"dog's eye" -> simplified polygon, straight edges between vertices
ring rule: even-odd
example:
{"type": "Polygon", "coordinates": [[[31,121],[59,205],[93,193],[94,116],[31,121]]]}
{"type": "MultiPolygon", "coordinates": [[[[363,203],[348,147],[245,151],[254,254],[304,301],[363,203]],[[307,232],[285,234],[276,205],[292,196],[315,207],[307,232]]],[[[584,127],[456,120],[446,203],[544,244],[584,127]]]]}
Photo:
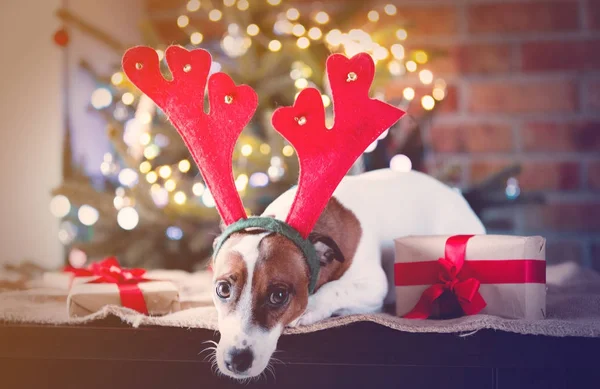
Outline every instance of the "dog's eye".
{"type": "Polygon", "coordinates": [[[269,304],[273,305],[274,306],[280,306],[286,303],[288,299],[289,295],[289,293],[286,288],[280,287],[276,287],[271,290],[271,291],[269,295],[269,304]]]}
{"type": "Polygon", "coordinates": [[[219,281],[216,286],[216,292],[218,296],[222,299],[228,299],[231,295],[231,285],[229,282],[225,281],[219,281]]]}

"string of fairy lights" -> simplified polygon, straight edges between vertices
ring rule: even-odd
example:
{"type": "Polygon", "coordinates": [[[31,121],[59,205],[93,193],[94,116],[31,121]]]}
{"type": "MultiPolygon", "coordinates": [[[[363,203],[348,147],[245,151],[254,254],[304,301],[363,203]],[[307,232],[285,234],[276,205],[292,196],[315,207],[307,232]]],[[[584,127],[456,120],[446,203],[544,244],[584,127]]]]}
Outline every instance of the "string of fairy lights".
{"type": "MultiPolygon", "coordinates": [[[[421,97],[420,103],[424,110],[433,110],[437,102],[443,100],[446,93],[446,83],[427,69],[429,55],[423,50],[406,51],[403,43],[408,37],[407,30],[398,27],[393,34],[375,38],[377,23],[393,21],[400,11],[392,4],[382,5],[367,12],[364,27],[344,31],[334,25],[334,17],[322,9],[303,10],[284,4],[283,0],[262,0],[277,13],[273,23],[268,30],[254,23],[244,25],[234,22],[227,24],[219,43],[224,55],[233,59],[244,56],[252,45],[261,45],[272,53],[283,52],[286,45],[292,45],[301,50],[308,50],[312,45],[323,44],[332,52],[340,52],[350,57],[360,52],[368,52],[379,67],[384,67],[392,78],[403,76],[414,76],[422,86],[431,87],[431,92],[421,97]]],[[[107,153],[99,168],[103,175],[119,182],[112,202],[117,212],[117,223],[123,230],[134,230],[141,220],[131,190],[142,181],[149,186],[150,195],[155,207],[164,208],[170,205],[215,208],[214,198],[199,177],[189,174],[192,168],[191,160],[185,158],[170,164],[156,163],[164,149],[169,146],[169,138],[161,133],[153,133],[152,128],[158,114],[155,106],[147,96],[141,95],[127,80],[122,72],[116,71],[110,78],[110,84],[99,87],[92,93],[90,103],[96,110],[109,112],[115,120],[123,124],[123,141],[128,146],[127,154],[136,161],[137,166],[123,167],[113,153],[107,153]]],[[[249,187],[260,188],[283,179],[286,173],[286,159],[294,156],[294,148],[287,143],[277,150],[267,143],[244,141],[237,148],[238,160],[234,184],[243,198],[249,187]],[[262,171],[248,172],[247,160],[254,157],[268,159],[268,167],[262,171]]],[[[211,23],[223,23],[227,20],[249,20],[243,17],[229,18],[228,14],[249,12],[251,6],[248,0],[222,0],[222,7],[215,7],[211,1],[189,0],[183,11],[176,19],[177,26],[188,35],[190,47],[195,47],[205,43],[205,35],[192,24],[194,14],[203,13],[211,23]]],[[[56,195],[50,203],[51,213],[62,219],[74,211],[82,225],[94,226],[100,218],[100,213],[93,207],[85,204],[76,209],[65,195],[56,195]]],[[[289,73],[297,94],[303,89],[317,84],[310,79],[321,76],[304,62],[299,60],[292,63],[289,73]]],[[[62,224],[58,237],[63,244],[72,243],[77,231],[72,224],[62,224]]],[[[409,157],[397,155],[391,159],[390,168],[397,170],[410,170],[412,166],[409,157]]],[[[412,102],[418,96],[415,88],[408,86],[401,91],[405,104],[412,102]]],[[[170,226],[165,233],[169,239],[180,240],[184,234],[178,226],[170,226]]],[[[332,98],[322,92],[324,107],[330,107],[332,98]]],[[[220,63],[214,62],[210,73],[220,71],[220,63]]],[[[164,50],[157,49],[159,60],[164,60],[164,50]]],[[[378,144],[376,140],[365,152],[372,152],[378,144]]],[[[380,138],[387,137],[388,130],[380,138]]]]}

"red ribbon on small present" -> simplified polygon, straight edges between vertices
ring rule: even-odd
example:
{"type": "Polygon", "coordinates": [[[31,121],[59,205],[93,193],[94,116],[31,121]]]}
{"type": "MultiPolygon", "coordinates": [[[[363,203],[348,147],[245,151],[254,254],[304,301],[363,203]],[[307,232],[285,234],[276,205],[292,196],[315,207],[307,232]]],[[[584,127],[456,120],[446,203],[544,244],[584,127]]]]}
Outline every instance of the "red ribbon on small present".
{"type": "Polygon", "coordinates": [[[487,304],[479,292],[479,288],[481,284],[545,283],[545,261],[526,259],[485,260],[473,260],[465,261],[467,242],[474,235],[456,235],[448,238],[445,247],[445,256],[436,261],[395,263],[395,286],[432,285],[423,292],[421,297],[413,309],[403,317],[407,318],[426,319],[431,315],[434,302],[440,298],[444,292],[448,291],[455,295],[459,304],[466,315],[472,315],[480,312],[487,304]]]}
{"type": "Polygon", "coordinates": [[[63,267],[63,272],[72,273],[76,277],[87,277],[97,275],[104,268],[109,268],[112,266],[120,266],[117,259],[114,257],[110,257],[98,262],[94,262],[84,268],[78,268],[70,265],[63,267]]]}
{"type": "Polygon", "coordinates": [[[413,309],[403,317],[405,318],[422,319],[426,319],[431,315],[434,302],[441,297],[444,292],[448,291],[455,295],[459,304],[466,315],[472,315],[481,311],[487,304],[479,292],[480,281],[473,277],[461,280],[457,276],[461,272],[465,259],[466,246],[467,242],[473,235],[456,235],[447,239],[445,249],[445,257],[437,259],[440,267],[438,278],[439,276],[439,281],[426,289],[413,309]]]}
{"type": "Polygon", "coordinates": [[[96,276],[99,277],[86,283],[90,284],[107,283],[112,283],[117,285],[119,290],[121,302],[123,306],[137,311],[143,314],[147,315],[148,311],[146,303],[142,292],[138,285],[138,283],[152,281],[143,277],[147,270],[136,268],[129,269],[121,267],[116,258],[111,257],[101,261],[93,263],[84,269],[72,268],[75,271],[65,269],[65,271],[71,271],[77,276],[96,276]]]}

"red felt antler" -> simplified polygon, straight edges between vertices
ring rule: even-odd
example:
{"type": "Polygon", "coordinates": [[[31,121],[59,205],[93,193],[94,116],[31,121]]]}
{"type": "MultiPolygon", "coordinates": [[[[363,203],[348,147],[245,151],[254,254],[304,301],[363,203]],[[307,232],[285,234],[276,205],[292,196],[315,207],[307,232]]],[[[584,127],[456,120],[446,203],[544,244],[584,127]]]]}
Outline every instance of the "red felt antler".
{"type": "Polygon", "coordinates": [[[372,142],[404,115],[403,111],[381,101],[369,98],[368,93],[374,77],[375,67],[372,59],[367,53],[361,53],[349,59],[340,54],[332,54],[327,61],[327,71],[332,92],[335,124],[330,130],[325,127],[325,112],[320,92],[313,88],[302,90],[293,106],[280,108],[274,112],[272,120],[274,128],[292,144],[296,150],[300,163],[300,173],[297,193],[286,221],[299,232],[304,238],[308,236],[337,186],[356,160],[372,142]]]}
{"type": "Polygon", "coordinates": [[[211,62],[211,56],[207,51],[200,49],[189,51],[179,46],[171,46],[166,51],[166,59],[173,77],[172,81],[165,80],[160,71],[158,55],[155,50],[149,47],[135,47],[128,50],[123,57],[122,64],[125,74],[142,92],[146,94],[163,110],[179,133],[190,151],[206,183],[214,198],[218,210],[224,222],[228,225],[246,217],[246,213],[234,183],[232,172],[232,156],[235,144],[241,132],[251,119],[257,107],[257,95],[251,87],[244,85],[236,86],[229,76],[223,73],[215,73],[208,79],[211,62]],[[210,108],[208,115],[204,111],[204,94],[207,78],[210,108]]]}

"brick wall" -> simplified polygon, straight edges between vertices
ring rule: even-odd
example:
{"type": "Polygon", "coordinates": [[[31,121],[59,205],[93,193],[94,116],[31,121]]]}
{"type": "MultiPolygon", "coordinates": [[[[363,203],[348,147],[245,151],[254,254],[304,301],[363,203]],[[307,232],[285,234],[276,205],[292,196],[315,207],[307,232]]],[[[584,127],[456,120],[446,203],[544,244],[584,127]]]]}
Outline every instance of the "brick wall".
{"type": "Polygon", "coordinates": [[[487,222],[498,227],[492,232],[507,232],[521,234],[540,234],[548,237],[548,260],[553,263],[571,259],[600,271],[600,0],[529,0],[511,1],[489,0],[421,0],[417,1],[396,1],[400,15],[415,25],[407,28],[409,35],[406,45],[444,51],[446,55],[432,58],[427,67],[445,78],[453,95],[450,102],[435,116],[426,134],[432,142],[428,158],[430,164],[453,163],[462,167],[462,185],[468,185],[516,161],[522,163],[523,171],[519,179],[521,190],[528,193],[541,192],[547,197],[547,204],[489,211],[485,216],[487,222]]]}

